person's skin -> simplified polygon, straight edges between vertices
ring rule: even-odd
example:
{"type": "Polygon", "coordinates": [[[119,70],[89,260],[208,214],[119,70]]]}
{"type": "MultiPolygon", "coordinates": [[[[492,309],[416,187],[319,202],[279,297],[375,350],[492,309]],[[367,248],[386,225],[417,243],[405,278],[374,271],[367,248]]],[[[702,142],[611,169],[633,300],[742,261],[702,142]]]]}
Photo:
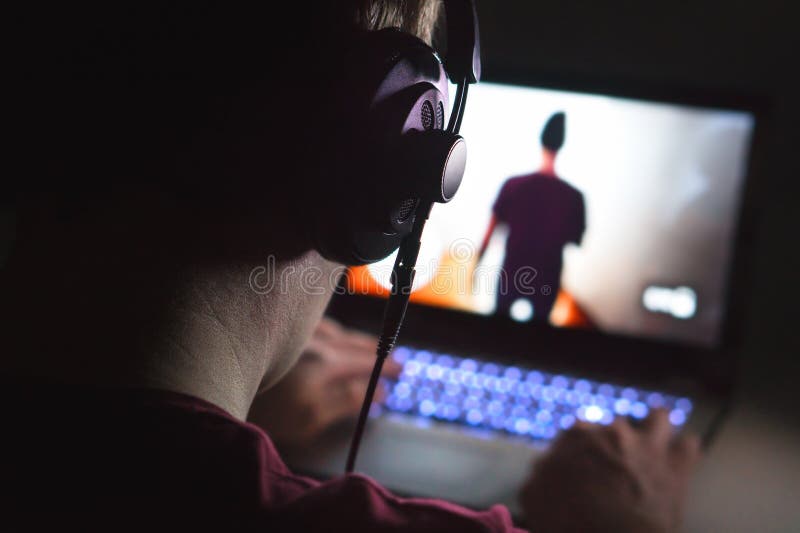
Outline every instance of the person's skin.
{"type": "Polygon", "coordinates": [[[538,171],[538,173],[548,176],[553,177],[557,176],[555,169],[556,160],[557,152],[543,147],[542,152],[542,162],[538,171]]]}
{"type": "MultiPolygon", "coordinates": [[[[291,371],[277,384],[257,397],[251,408],[249,420],[265,429],[278,446],[310,446],[324,431],[338,422],[355,417],[361,408],[375,359],[377,340],[373,337],[357,331],[346,329],[331,319],[323,318],[315,329],[300,359],[291,371]]],[[[398,377],[401,366],[390,358],[384,364],[383,373],[384,377],[398,377]]],[[[375,402],[381,402],[384,398],[383,386],[379,384],[375,394],[375,402]]]]}
{"type": "Polygon", "coordinates": [[[546,454],[535,465],[532,475],[520,493],[520,502],[536,531],[584,532],[626,531],[648,533],[676,531],[680,528],[689,477],[701,456],[699,439],[693,435],[674,435],[666,411],[656,410],[644,421],[641,428],[635,428],[619,417],[609,427],[582,423],[560,435],[546,454]]]}

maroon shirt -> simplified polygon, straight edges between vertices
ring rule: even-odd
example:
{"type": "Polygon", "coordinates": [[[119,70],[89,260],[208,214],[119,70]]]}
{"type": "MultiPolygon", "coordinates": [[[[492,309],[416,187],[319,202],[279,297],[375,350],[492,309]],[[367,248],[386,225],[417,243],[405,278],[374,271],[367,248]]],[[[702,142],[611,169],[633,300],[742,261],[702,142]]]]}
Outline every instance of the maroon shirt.
{"type": "Polygon", "coordinates": [[[3,439],[4,472],[3,483],[13,491],[12,520],[34,530],[47,525],[62,528],[78,524],[84,529],[114,530],[173,524],[184,529],[188,526],[201,529],[217,527],[263,531],[459,531],[516,531],[506,508],[498,505],[480,513],[441,500],[398,498],[366,476],[350,475],[323,482],[293,474],[284,464],[268,436],[256,426],[238,421],[220,408],[194,397],[156,390],[78,390],[66,387],[15,391],[7,399],[18,409],[12,419],[6,418],[4,426],[10,430],[3,439]]]}
{"type": "Polygon", "coordinates": [[[497,221],[506,225],[509,231],[506,246],[503,268],[507,278],[507,287],[498,291],[496,305],[498,313],[505,314],[518,298],[528,299],[534,306],[534,320],[547,320],[560,288],[563,249],[567,243],[580,244],[585,230],[585,205],[582,193],[562,179],[537,172],[533,174],[509,178],[503,185],[493,206],[493,213],[497,221]],[[535,277],[527,285],[524,281],[525,269],[535,268],[535,277]]]}

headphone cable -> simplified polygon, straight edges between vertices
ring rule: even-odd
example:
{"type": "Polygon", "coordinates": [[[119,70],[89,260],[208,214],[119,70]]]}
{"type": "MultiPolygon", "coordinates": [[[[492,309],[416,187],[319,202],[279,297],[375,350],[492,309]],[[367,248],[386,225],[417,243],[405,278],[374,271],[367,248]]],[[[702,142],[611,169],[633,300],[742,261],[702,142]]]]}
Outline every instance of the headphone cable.
{"type": "Polygon", "coordinates": [[[352,473],[371,406],[385,360],[395,346],[408,304],[415,273],[415,267],[419,252],[422,232],[431,210],[432,204],[418,207],[412,231],[402,240],[392,272],[392,290],[385,308],[382,331],[378,342],[375,361],[348,454],[345,473],[352,473]]]}

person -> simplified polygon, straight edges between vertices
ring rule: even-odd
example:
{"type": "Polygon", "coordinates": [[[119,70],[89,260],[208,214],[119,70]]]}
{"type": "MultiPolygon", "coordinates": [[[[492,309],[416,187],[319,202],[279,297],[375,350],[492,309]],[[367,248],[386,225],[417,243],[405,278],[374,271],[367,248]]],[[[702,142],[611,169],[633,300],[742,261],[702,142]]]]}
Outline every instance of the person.
{"type": "MultiPolygon", "coordinates": [[[[357,411],[373,339],[320,320],[334,285],[342,266],[322,258],[301,227],[309,207],[302,192],[315,179],[326,179],[324,161],[313,160],[330,79],[351,29],[398,26],[429,41],[439,3],[429,0],[402,2],[360,0],[328,3],[315,9],[299,2],[240,5],[106,3],[101,6],[73,4],[26,12],[16,25],[27,52],[13,88],[20,116],[12,116],[18,162],[16,241],[1,274],[2,369],[4,526],[11,530],[71,529],[91,530],[426,531],[513,531],[511,517],[502,505],[480,512],[437,500],[399,497],[358,473],[321,482],[294,474],[282,462],[270,434],[283,442],[309,442],[330,423],[357,411]],[[275,291],[254,289],[254,272],[258,282],[275,281],[275,291]]],[[[669,531],[678,526],[689,473],[699,454],[694,436],[673,436],[665,417],[657,413],[636,430],[621,421],[610,427],[581,427],[565,433],[536,468],[520,497],[530,525],[549,531],[669,531]]]]}
{"type": "Polygon", "coordinates": [[[520,317],[547,322],[561,286],[562,254],[564,246],[569,243],[580,245],[585,228],[585,206],[582,193],[559,177],[555,170],[556,159],[565,137],[565,113],[557,112],[548,119],[541,133],[542,163],[538,171],[528,175],[509,178],[503,185],[493,206],[491,219],[477,257],[479,264],[499,223],[509,227],[502,272],[507,278],[497,291],[495,312],[504,315],[513,314],[512,306],[522,309],[520,317]],[[521,277],[531,267],[534,286],[528,286],[521,277]]]}

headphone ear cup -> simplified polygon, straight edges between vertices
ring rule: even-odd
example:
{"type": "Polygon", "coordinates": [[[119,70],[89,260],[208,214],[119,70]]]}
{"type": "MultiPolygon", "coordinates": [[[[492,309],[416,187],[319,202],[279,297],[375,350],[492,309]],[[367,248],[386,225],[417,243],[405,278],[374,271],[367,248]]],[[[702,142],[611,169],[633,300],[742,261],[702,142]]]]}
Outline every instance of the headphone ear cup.
{"type": "Polygon", "coordinates": [[[415,37],[393,29],[368,33],[354,52],[349,73],[343,76],[339,99],[329,123],[333,133],[322,148],[326,156],[319,187],[314,187],[309,196],[313,196],[310,233],[317,250],[328,259],[351,265],[370,263],[383,259],[398,247],[403,236],[410,233],[419,199],[428,191],[420,182],[418,169],[405,163],[419,159],[405,138],[418,132],[433,131],[444,127],[444,110],[447,103],[447,80],[441,63],[431,48],[415,37]]]}
{"type": "Polygon", "coordinates": [[[404,161],[410,179],[414,181],[414,187],[423,203],[447,203],[454,197],[460,186],[465,171],[467,154],[465,141],[461,136],[442,130],[431,130],[422,132],[413,132],[406,135],[403,142],[405,155],[400,160],[404,161]]]}

